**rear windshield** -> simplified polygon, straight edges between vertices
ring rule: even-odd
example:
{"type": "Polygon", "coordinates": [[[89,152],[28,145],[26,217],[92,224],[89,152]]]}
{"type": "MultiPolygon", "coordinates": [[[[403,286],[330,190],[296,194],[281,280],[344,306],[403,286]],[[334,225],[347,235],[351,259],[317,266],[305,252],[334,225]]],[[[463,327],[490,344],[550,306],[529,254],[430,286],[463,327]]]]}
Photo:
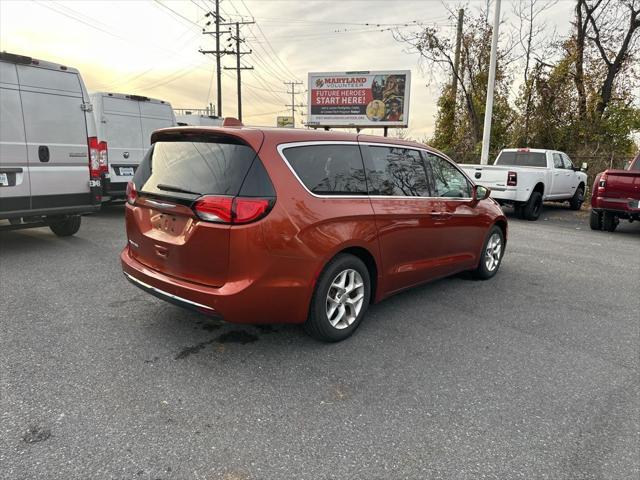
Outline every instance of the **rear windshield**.
{"type": "Polygon", "coordinates": [[[640,170],[640,155],[638,155],[632,162],[629,166],[629,170],[640,170]]]}
{"type": "Polygon", "coordinates": [[[256,155],[253,149],[245,145],[237,144],[194,141],[185,141],[165,142],[161,141],[155,143],[136,172],[134,182],[138,190],[148,193],[191,198],[195,195],[209,194],[222,195],[237,195],[256,155]]]}
{"type": "Polygon", "coordinates": [[[509,151],[507,152],[501,152],[493,165],[517,166],[540,167],[547,167],[546,154],[542,152],[517,152],[509,151]]]}

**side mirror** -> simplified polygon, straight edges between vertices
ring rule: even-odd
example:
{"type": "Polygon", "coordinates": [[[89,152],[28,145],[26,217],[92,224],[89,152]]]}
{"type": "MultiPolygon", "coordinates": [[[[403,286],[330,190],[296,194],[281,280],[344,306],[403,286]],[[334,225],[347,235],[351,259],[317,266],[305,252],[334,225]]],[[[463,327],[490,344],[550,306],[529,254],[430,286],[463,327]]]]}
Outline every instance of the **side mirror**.
{"type": "Polygon", "coordinates": [[[588,163],[584,162],[583,162],[581,167],[581,171],[586,172],[588,169],[588,163]]]}
{"type": "Polygon", "coordinates": [[[491,191],[490,189],[481,185],[475,185],[473,188],[473,199],[474,203],[484,200],[488,198],[489,198],[491,191]]]}

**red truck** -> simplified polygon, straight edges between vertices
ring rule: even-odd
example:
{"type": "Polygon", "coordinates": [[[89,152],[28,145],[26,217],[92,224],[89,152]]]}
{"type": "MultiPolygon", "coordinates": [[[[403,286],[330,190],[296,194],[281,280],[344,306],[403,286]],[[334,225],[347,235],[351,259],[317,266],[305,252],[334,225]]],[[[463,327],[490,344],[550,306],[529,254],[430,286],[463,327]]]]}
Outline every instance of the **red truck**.
{"type": "Polygon", "coordinates": [[[597,175],[592,188],[590,224],[591,229],[613,232],[619,223],[619,219],[627,219],[631,222],[635,220],[640,221],[640,152],[625,170],[609,169],[597,175]]]}

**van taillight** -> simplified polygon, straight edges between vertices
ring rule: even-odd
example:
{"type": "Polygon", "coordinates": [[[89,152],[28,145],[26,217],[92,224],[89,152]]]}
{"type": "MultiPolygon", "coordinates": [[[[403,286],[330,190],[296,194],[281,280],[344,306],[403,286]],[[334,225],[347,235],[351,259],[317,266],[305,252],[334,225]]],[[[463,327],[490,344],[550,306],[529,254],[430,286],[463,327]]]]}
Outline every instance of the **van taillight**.
{"type": "Polygon", "coordinates": [[[203,196],[194,203],[193,208],[198,217],[204,220],[212,222],[228,224],[244,224],[259,220],[268,214],[273,205],[274,200],[270,198],[259,198],[216,196],[203,196]]]}
{"type": "Polygon", "coordinates": [[[88,140],[89,162],[90,178],[99,178],[100,176],[99,148],[99,143],[97,137],[89,137],[88,140]]]}
{"type": "Polygon", "coordinates": [[[98,160],[100,173],[104,173],[104,174],[108,173],[108,153],[107,142],[101,140],[98,144],[98,160]]]}
{"type": "Polygon", "coordinates": [[[126,191],[126,195],[125,195],[127,203],[131,204],[129,205],[134,205],[137,199],[138,194],[135,185],[132,180],[127,183],[126,191]]]}
{"type": "Polygon", "coordinates": [[[517,172],[513,171],[509,171],[507,177],[507,186],[517,186],[517,172]]]}

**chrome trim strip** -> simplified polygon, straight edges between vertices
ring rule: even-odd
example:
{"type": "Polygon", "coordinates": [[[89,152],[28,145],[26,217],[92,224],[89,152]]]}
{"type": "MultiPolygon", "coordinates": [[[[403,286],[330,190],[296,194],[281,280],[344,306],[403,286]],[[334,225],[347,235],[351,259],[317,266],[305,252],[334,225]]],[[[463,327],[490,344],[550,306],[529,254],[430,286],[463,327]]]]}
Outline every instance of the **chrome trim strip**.
{"type": "Polygon", "coordinates": [[[214,309],[208,306],[191,301],[164,291],[145,283],[138,279],[132,276],[125,272],[123,272],[124,274],[129,280],[138,284],[145,288],[152,290],[160,295],[168,297],[178,301],[186,303],[200,308],[204,308],[208,310],[215,311],[214,309]]]}
{"type": "MultiPolygon", "coordinates": [[[[277,146],[278,153],[286,165],[305,191],[314,197],[324,199],[370,199],[374,198],[387,199],[401,199],[405,200],[418,199],[437,199],[442,200],[471,201],[473,197],[434,197],[412,196],[396,196],[374,195],[320,195],[310,191],[295,171],[287,159],[283,152],[287,148],[318,145],[356,145],[396,147],[404,148],[426,152],[439,158],[444,158],[427,149],[398,144],[370,142],[342,141],[304,141],[300,142],[285,143],[277,146]]],[[[443,159],[454,166],[472,185],[476,185],[465,173],[451,161],[443,159]]]]}
{"type": "Polygon", "coordinates": [[[145,199],[145,203],[149,203],[158,207],[165,208],[174,208],[177,206],[174,204],[172,204],[160,202],[149,199],[145,199]]]}

